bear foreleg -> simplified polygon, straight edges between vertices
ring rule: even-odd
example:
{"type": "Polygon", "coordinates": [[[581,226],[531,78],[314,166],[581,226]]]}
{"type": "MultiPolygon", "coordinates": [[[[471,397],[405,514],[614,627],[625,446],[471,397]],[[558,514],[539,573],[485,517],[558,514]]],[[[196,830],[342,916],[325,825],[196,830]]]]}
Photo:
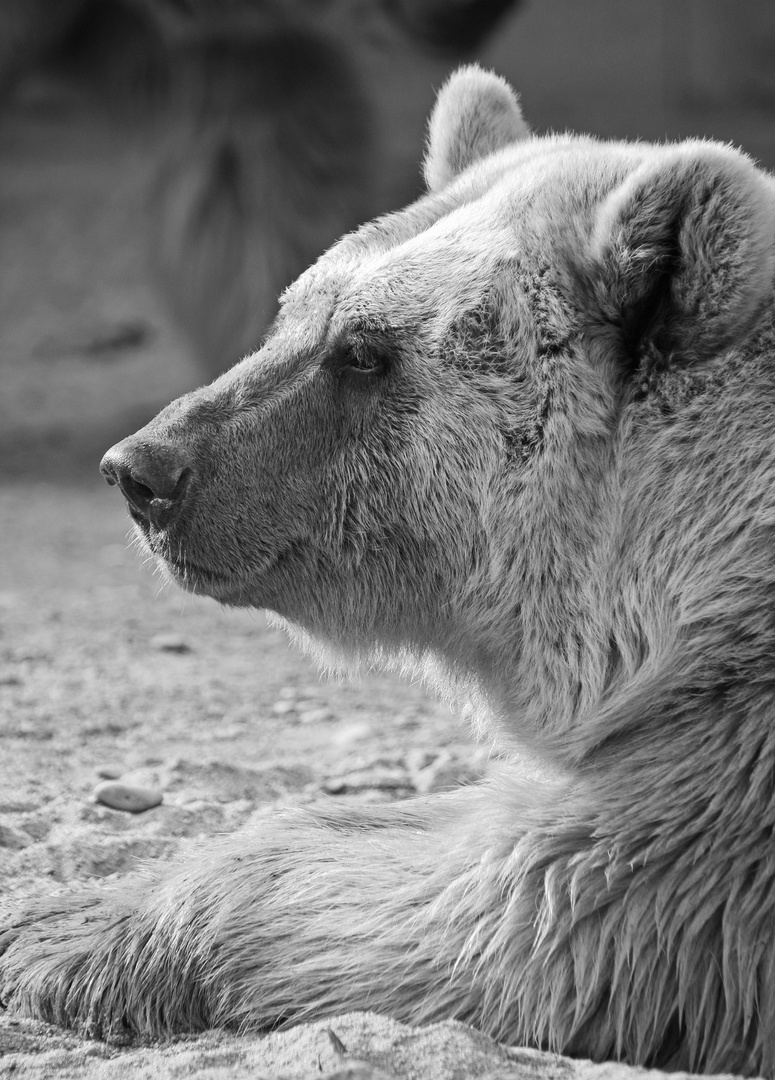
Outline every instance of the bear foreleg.
{"type": "Polygon", "coordinates": [[[0,933],[0,995],[12,1010],[110,1038],[126,1030],[148,1036],[218,1026],[259,1029],[353,1009],[371,1009],[416,1022],[455,1015],[475,1021],[488,995],[469,966],[461,962],[466,940],[476,933],[483,909],[493,916],[501,898],[485,895],[488,878],[497,893],[497,868],[481,870],[488,858],[490,814],[482,791],[471,790],[378,808],[326,807],[273,814],[259,827],[213,844],[164,875],[146,876],[111,887],[94,886],[36,903],[17,915],[0,933]]]}

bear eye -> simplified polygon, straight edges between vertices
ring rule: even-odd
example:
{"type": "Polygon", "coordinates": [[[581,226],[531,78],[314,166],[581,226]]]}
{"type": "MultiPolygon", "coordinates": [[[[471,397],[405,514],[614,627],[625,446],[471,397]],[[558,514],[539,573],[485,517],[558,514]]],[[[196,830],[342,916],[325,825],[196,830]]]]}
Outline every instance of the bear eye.
{"type": "Polygon", "coordinates": [[[384,373],[388,365],[388,359],[383,349],[376,347],[373,342],[354,341],[349,344],[341,358],[341,366],[343,371],[359,376],[372,376],[384,373]]]}
{"type": "Polygon", "coordinates": [[[349,357],[345,365],[348,370],[360,374],[376,374],[385,367],[381,359],[375,356],[363,355],[354,355],[349,357]]]}

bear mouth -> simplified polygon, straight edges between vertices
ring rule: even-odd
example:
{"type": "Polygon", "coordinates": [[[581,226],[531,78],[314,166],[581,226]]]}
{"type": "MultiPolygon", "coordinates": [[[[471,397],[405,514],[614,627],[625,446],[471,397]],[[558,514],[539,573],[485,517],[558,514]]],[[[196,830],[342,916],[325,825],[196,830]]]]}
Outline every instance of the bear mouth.
{"type": "MultiPolygon", "coordinates": [[[[297,547],[290,543],[285,550],[268,553],[254,565],[235,572],[233,568],[220,565],[215,569],[205,561],[191,555],[184,530],[172,528],[157,532],[145,518],[135,518],[135,534],[139,548],[153,557],[166,580],[190,594],[206,596],[228,606],[243,607],[267,607],[267,598],[265,590],[267,575],[288,560],[296,557],[297,547]]],[[[202,554],[197,547],[195,556],[202,554]]]]}
{"type": "Polygon", "coordinates": [[[187,591],[199,594],[213,595],[215,591],[219,591],[227,584],[227,580],[224,576],[198,564],[193,563],[188,558],[174,559],[169,556],[155,551],[154,553],[161,564],[174,578],[177,584],[187,591]]]}
{"type": "Polygon", "coordinates": [[[173,545],[167,535],[154,533],[146,520],[132,515],[135,521],[136,533],[142,547],[154,557],[159,567],[177,586],[190,593],[209,596],[225,602],[238,592],[230,575],[194,560],[179,546],[173,545]]]}

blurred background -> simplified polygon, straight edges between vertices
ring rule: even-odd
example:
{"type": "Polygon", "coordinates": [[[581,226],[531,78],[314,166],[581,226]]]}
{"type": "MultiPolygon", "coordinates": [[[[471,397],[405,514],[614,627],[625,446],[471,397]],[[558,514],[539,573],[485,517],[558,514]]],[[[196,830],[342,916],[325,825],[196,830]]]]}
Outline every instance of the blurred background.
{"type": "Polygon", "coordinates": [[[775,165],[775,4],[767,0],[367,0],[2,0],[0,7],[0,475],[53,475],[94,469],[104,448],[149,419],[167,400],[208,379],[258,345],[282,288],[344,231],[417,195],[426,117],[445,74],[461,61],[476,58],[507,76],[521,94],[526,117],[536,132],[569,128],[606,137],[660,139],[702,134],[741,145],[766,166],[775,165]]]}

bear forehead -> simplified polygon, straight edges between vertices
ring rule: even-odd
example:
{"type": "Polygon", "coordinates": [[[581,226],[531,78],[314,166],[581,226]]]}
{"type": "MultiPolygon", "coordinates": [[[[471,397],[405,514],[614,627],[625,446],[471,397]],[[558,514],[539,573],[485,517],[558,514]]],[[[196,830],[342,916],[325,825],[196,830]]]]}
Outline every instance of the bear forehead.
{"type": "Polygon", "coordinates": [[[328,344],[344,340],[351,331],[383,332],[396,341],[410,337],[431,347],[466,309],[476,308],[507,269],[520,267],[522,280],[549,267],[557,278],[586,249],[600,203],[634,170],[650,157],[658,157],[662,148],[653,145],[603,142],[584,136],[531,137],[495,153],[470,168],[441,192],[427,194],[405,209],[374,220],[339,241],[288,288],[281,299],[281,309],[260,353],[248,358],[235,371],[252,381],[254,357],[260,359],[262,375],[314,368],[328,344]]]}
{"type": "Polygon", "coordinates": [[[293,320],[314,318],[317,323],[362,318],[367,311],[378,311],[388,318],[391,312],[399,324],[416,320],[419,309],[449,308],[451,318],[461,305],[475,302],[503,263],[512,260],[555,265],[589,235],[597,207],[622,180],[658,149],[645,144],[602,143],[588,137],[562,136],[527,139],[495,154],[471,168],[441,193],[427,195],[403,211],[386,215],[336,244],[287,290],[283,300],[286,314],[293,320]]]}
{"type": "Polygon", "coordinates": [[[631,172],[650,156],[659,157],[662,147],[644,143],[602,142],[590,136],[567,134],[557,136],[531,137],[512,144],[478,162],[436,196],[442,204],[451,202],[455,209],[460,209],[483,197],[494,210],[501,202],[515,209],[522,207],[547,210],[580,210],[601,200],[631,172]]]}

